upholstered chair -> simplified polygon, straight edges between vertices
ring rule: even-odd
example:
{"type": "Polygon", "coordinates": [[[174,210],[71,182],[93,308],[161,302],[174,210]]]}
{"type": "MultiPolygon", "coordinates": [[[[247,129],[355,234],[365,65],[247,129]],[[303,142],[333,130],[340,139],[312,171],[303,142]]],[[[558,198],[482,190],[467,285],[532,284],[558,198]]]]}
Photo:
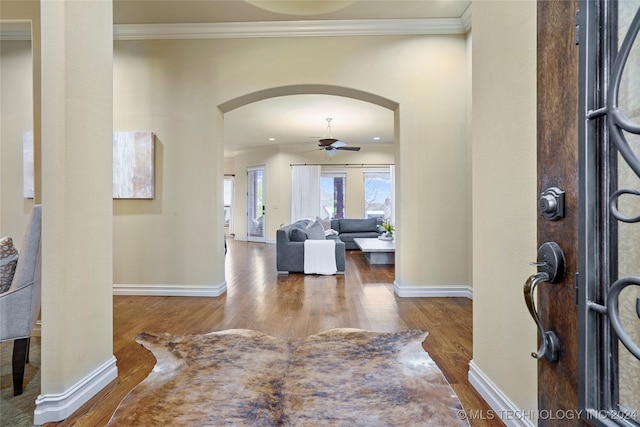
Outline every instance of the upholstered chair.
{"type": "Polygon", "coordinates": [[[0,295],[0,342],[14,340],[12,367],[13,373],[14,395],[22,394],[25,367],[28,357],[28,353],[31,334],[39,315],[41,299],[41,205],[35,205],[32,209],[20,249],[14,276],[8,290],[0,295]]]}

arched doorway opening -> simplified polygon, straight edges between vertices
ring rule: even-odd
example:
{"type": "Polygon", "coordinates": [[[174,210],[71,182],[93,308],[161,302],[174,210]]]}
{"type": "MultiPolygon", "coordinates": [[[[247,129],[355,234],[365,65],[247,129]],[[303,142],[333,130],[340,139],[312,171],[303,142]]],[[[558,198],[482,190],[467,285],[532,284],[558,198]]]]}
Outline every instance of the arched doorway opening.
{"type": "Polygon", "coordinates": [[[218,105],[224,119],[225,174],[234,173],[236,180],[235,207],[236,240],[250,240],[250,224],[242,225],[248,213],[256,211],[245,198],[250,187],[246,171],[259,166],[264,170],[265,191],[270,200],[257,211],[266,215],[258,219],[265,222],[266,242],[275,239],[275,230],[289,221],[291,177],[290,165],[320,165],[329,180],[341,174],[349,175],[347,192],[352,197],[347,203],[347,217],[365,218],[373,212],[384,212],[380,206],[392,199],[390,195],[395,194],[395,181],[392,177],[387,183],[387,189],[376,204],[381,209],[373,209],[365,196],[365,176],[371,177],[382,169],[395,172],[398,143],[398,103],[375,94],[345,87],[326,85],[292,85],[261,90],[240,96],[218,105]],[[349,145],[363,146],[360,152],[341,152],[334,156],[328,156],[318,145],[318,139],[324,136],[327,116],[338,115],[333,117],[333,136],[347,141],[349,145]],[[364,207],[368,202],[369,210],[364,207]]]}

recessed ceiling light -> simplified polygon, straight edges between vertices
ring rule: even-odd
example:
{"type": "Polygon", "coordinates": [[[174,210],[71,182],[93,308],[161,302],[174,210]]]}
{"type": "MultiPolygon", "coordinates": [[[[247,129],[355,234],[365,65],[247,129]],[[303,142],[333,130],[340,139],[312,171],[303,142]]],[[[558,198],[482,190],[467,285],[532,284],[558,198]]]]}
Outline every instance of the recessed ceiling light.
{"type": "Polygon", "coordinates": [[[381,137],[373,137],[373,140],[377,140],[376,141],[381,139],[379,138],[381,137]]]}
{"type": "Polygon", "coordinates": [[[268,138],[269,141],[275,141],[276,139],[272,137],[268,138]]]}

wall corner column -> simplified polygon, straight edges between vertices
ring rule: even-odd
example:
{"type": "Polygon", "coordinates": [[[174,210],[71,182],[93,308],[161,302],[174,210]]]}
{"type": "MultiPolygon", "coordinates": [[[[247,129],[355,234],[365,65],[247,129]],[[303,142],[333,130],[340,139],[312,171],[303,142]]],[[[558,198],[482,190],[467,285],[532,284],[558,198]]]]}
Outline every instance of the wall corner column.
{"type": "Polygon", "coordinates": [[[42,260],[42,331],[41,394],[36,401],[35,424],[62,420],[70,415],[117,376],[113,347],[112,280],[112,151],[113,115],[113,5],[111,0],[72,2],[43,0],[41,4],[42,136],[42,199],[43,211],[42,260]]]}

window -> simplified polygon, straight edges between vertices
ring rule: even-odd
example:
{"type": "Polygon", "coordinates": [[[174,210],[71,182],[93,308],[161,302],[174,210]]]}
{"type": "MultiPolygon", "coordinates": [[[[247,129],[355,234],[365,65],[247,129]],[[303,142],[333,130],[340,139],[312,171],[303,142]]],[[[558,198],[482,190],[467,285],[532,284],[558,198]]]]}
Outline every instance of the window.
{"type": "Polygon", "coordinates": [[[324,218],[328,217],[332,219],[341,219],[345,217],[345,200],[346,178],[346,173],[342,172],[322,172],[320,180],[321,194],[321,205],[322,217],[324,218]]]}
{"type": "Polygon", "coordinates": [[[364,172],[364,204],[365,218],[377,218],[380,224],[385,220],[393,222],[393,207],[392,184],[391,168],[379,169],[366,169],[364,172]]]}

